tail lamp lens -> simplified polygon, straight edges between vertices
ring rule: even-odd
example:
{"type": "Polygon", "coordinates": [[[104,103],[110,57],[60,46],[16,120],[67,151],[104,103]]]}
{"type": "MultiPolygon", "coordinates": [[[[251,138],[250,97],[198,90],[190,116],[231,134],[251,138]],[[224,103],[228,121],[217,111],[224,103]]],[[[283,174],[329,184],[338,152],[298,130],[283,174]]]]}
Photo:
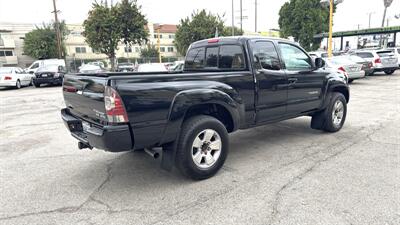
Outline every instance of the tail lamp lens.
{"type": "Polygon", "coordinates": [[[105,93],[104,98],[105,108],[107,116],[108,121],[112,123],[124,123],[128,122],[128,117],[122,100],[116,90],[115,90],[111,87],[107,86],[105,89],[105,93]]]}
{"type": "Polygon", "coordinates": [[[4,80],[12,80],[12,77],[8,76],[6,76],[5,75],[4,80]]]}
{"type": "Polygon", "coordinates": [[[377,58],[377,60],[376,58],[374,62],[377,63],[381,63],[381,59],[379,58],[377,58]]]}

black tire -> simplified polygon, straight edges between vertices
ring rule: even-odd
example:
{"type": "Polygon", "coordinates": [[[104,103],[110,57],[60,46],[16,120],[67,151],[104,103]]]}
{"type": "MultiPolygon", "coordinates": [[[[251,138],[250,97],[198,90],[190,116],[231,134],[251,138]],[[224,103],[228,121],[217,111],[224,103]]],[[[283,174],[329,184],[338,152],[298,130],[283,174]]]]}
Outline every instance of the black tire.
{"type": "MultiPolygon", "coordinates": [[[[175,165],[183,175],[195,180],[200,180],[209,178],[216,174],[223,165],[226,159],[229,149],[229,140],[228,133],[224,125],[220,121],[215,118],[210,116],[201,115],[199,116],[195,116],[186,120],[183,124],[178,140],[176,152],[175,165]],[[218,158],[215,161],[209,168],[201,168],[197,166],[192,156],[194,149],[193,145],[196,137],[207,129],[210,129],[214,131],[218,134],[222,144],[220,150],[221,151],[218,158]]],[[[206,160],[203,157],[201,161],[206,160]]],[[[196,151],[200,151],[199,147],[196,151]]]]}
{"type": "Polygon", "coordinates": [[[33,79],[32,77],[28,86],[32,86],[33,84],[33,79]]]}
{"type": "Polygon", "coordinates": [[[348,83],[353,83],[354,79],[350,79],[349,78],[348,83]]]}
{"type": "Polygon", "coordinates": [[[41,87],[40,86],[40,84],[33,82],[34,86],[37,88],[41,87]]]}
{"type": "Polygon", "coordinates": [[[15,85],[16,89],[20,89],[22,87],[21,84],[20,80],[17,80],[16,83],[16,87],[15,85]]]}
{"type": "Polygon", "coordinates": [[[394,70],[388,70],[384,71],[386,73],[384,74],[390,75],[394,73],[396,71],[394,70]]]}
{"type": "Polygon", "coordinates": [[[346,118],[347,110],[347,102],[343,94],[337,92],[333,92],[331,96],[329,103],[326,109],[312,116],[311,127],[314,129],[323,130],[329,132],[336,132],[340,130],[342,128],[346,118]],[[339,100],[342,104],[343,108],[343,114],[340,123],[335,124],[333,120],[334,111],[335,109],[335,105],[339,100]]]}

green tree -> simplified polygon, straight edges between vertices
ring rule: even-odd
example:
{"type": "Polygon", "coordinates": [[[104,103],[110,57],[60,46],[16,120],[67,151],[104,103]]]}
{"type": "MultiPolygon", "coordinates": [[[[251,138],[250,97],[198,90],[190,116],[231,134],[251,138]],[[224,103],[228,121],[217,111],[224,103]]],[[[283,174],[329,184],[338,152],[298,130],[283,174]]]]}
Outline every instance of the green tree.
{"type": "MultiPolygon", "coordinates": [[[[224,27],[224,28],[220,36],[232,36],[232,26],[228,26],[224,27]]],[[[235,36],[239,36],[243,35],[243,31],[241,30],[239,29],[241,28],[235,27],[234,28],[234,34],[235,36]]]]}
{"type": "Polygon", "coordinates": [[[115,71],[116,51],[118,48],[118,44],[122,41],[125,45],[140,44],[147,42],[147,38],[148,34],[145,28],[147,21],[140,11],[140,6],[138,6],[136,0],[123,0],[122,2],[115,5],[108,6],[107,2],[94,3],[88,17],[84,22],[84,31],[83,35],[85,36],[87,42],[91,48],[105,54],[109,57],[111,64],[111,70],[115,71]]]}
{"type": "Polygon", "coordinates": [[[121,38],[126,46],[131,46],[135,44],[143,45],[142,44],[147,42],[148,32],[145,28],[148,22],[143,14],[141,14],[141,6],[137,5],[137,0],[122,0],[122,2],[117,5],[118,12],[117,16],[119,21],[119,27],[121,31],[121,38]]]}
{"type": "MultiPolygon", "coordinates": [[[[23,51],[24,49],[24,54],[25,54],[34,58],[41,59],[58,58],[57,40],[56,37],[55,24],[43,24],[43,27],[38,27],[25,35],[23,51]]],[[[65,43],[64,45],[65,38],[68,34],[68,31],[66,27],[65,22],[60,22],[60,29],[62,36],[62,51],[63,49],[62,55],[65,55],[65,43]]]]}
{"type": "Polygon", "coordinates": [[[299,42],[306,50],[314,50],[318,49],[321,43],[322,39],[314,39],[313,35],[320,33],[329,31],[329,9],[322,7],[320,0],[291,0],[285,3],[281,8],[279,14],[279,24],[282,37],[286,38],[290,36],[294,37],[295,41],[299,42]]]}
{"type": "Polygon", "coordinates": [[[179,53],[182,55],[185,55],[187,50],[191,43],[200,40],[214,37],[217,28],[219,32],[223,31],[224,27],[223,21],[219,15],[215,15],[207,12],[203,9],[204,10],[193,12],[190,19],[189,17],[181,20],[175,35],[175,44],[179,53]]]}
{"type": "Polygon", "coordinates": [[[160,53],[159,52],[155,45],[152,45],[148,44],[146,48],[141,49],[140,56],[143,58],[156,58],[158,59],[160,53]]]}

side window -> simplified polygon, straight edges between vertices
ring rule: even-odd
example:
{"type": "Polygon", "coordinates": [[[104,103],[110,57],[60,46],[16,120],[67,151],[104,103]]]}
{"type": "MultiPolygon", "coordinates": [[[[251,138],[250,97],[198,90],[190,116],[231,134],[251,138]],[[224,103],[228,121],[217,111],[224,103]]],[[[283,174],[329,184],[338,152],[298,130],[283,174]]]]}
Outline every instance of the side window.
{"type": "Polygon", "coordinates": [[[210,47],[206,49],[206,67],[212,67],[217,68],[218,66],[218,47],[210,47]]]}
{"type": "Polygon", "coordinates": [[[225,69],[238,70],[245,69],[245,61],[243,51],[241,47],[237,45],[224,45],[220,47],[219,58],[219,68],[221,69],[225,69]]]}
{"type": "Polygon", "coordinates": [[[297,71],[302,70],[307,70],[312,68],[311,60],[306,53],[305,53],[299,48],[294,45],[283,43],[279,43],[283,60],[287,70],[297,71]]]}
{"type": "Polygon", "coordinates": [[[34,69],[39,67],[39,63],[36,63],[32,65],[31,69],[34,69]]]}
{"type": "Polygon", "coordinates": [[[204,48],[193,48],[192,50],[191,48],[187,54],[185,64],[185,68],[190,70],[191,69],[195,69],[204,68],[204,59],[205,57],[204,48]]]}
{"type": "Polygon", "coordinates": [[[280,70],[281,67],[277,52],[275,48],[273,43],[268,41],[259,41],[254,44],[253,49],[254,62],[259,62],[261,66],[263,69],[272,70],[280,70]]]}

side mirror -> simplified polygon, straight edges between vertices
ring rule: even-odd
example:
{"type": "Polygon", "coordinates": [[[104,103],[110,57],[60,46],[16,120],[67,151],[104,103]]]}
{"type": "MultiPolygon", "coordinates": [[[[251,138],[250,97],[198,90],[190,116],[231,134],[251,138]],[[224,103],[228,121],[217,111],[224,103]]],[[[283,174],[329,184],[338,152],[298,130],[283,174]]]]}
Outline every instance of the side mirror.
{"type": "Polygon", "coordinates": [[[316,59],[315,57],[315,67],[318,68],[316,69],[321,68],[325,66],[325,61],[321,58],[317,57],[316,59]]]}

